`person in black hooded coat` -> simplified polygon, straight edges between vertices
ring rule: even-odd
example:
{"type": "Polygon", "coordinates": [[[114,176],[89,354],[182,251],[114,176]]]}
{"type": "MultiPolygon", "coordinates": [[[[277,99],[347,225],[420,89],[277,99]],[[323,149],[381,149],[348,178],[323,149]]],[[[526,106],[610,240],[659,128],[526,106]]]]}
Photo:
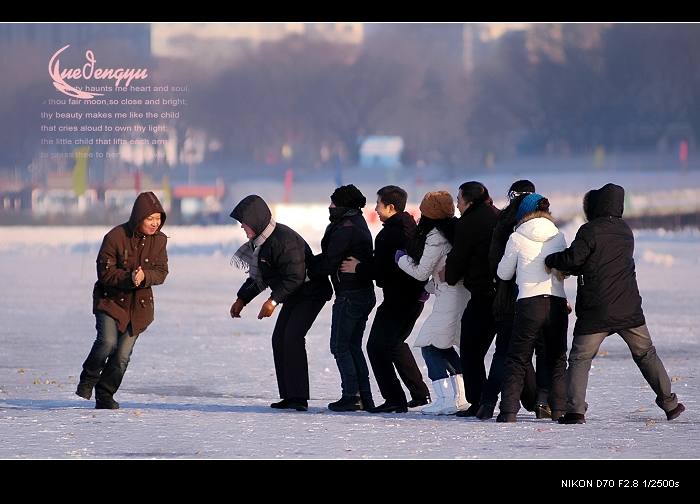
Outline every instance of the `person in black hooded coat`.
{"type": "Polygon", "coordinates": [[[269,286],[271,293],[259,312],[258,319],[271,316],[278,304],[282,305],[272,336],[273,355],[279,393],[281,401],[270,405],[274,408],[307,411],[309,395],[308,362],[305,343],[305,336],[323,307],[332,295],[332,289],[327,277],[307,281],[307,270],[314,259],[313,253],[304,239],[292,229],[273,220],[270,209],[262,198],[256,195],[249,195],[236,205],[230,216],[240,222],[249,240],[236,253],[232,261],[239,267],[248,269],[249,277],[238,290],[237,299],[230,309],[231,318],[240,318],[241,309],[269,286]]]}
{"type": "Polygon", "coordinates": [[[607,184],[599,189],[589,191],[584,197],[583,207],[588,222],[580,227],[574,240],[568,248],[545,258],[545,267],[577,276],[576,317],[572,346],[568,361],[566,415],[558,420],[565,424],[585,423],[586,402],[585,395],[591,363],[604,339],[614,333],[619,334],[628,346],[635,362],[656,395],[656,404],[666,412],[668,420],[676,419],[685,409],[671,390],[671,382],[661,360],[657,354],[647,328],[636,278],[634,259],[634,235],[622,218],[624,207],[624,188],[614,184],[607,184]]]}

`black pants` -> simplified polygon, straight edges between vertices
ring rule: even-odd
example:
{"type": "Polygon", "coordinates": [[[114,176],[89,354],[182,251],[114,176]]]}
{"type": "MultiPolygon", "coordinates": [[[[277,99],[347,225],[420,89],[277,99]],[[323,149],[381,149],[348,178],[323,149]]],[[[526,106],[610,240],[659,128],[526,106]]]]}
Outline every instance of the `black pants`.
{"type": "MultiPolygon", "coordinates": [[[[512,335],[513,319],[496,321],[497,332],[495,348],[486,383],[481,397],[480,404],[486,404],[496,406],[502,385],[502,378],[505,367],[505,362],[512,335]]],[[[544,364],[545,347],[543,338],[539,337],[535,344],[536,354],[537,372],[532,363],[526,366],[521,402],[523,407],[529,411],[533,411],[536,405],[547,405],[547,382],[544,364]]]]}
{"type": "Polygon", "coordinates": [[[531,364],[536,341],[541,333],[545,343],[545,366],[547,373],[549,393],[548,400],[551,410],[564,411],[566,406],[566,362],[568,315],[566,299],[554,296],[536,296],[521,299],[517,301],[511,342],[506,359],[502,385],[502,394],[500,408],[501,412],[517,413],[520,407],[519,399],[522,391],[526,367],[531,364]]]}
{"type": "Polygon", "coordinates": [[[478,405],[487,380],[486,369],[484,359],[497,332],[497,328],[493,311],[494,296],[471,296],[461,320],[460,349],[460,354],[465,390],[466,400],[473,405],[478,405]]]}
{"type": "Polygon", "coordinates": [[[389,302],[385,300],[377,309],[367,342],[367,352],[373,372],[382,396],[389,404],[402,406],[407,404],[406,395],[396,374],[397,372],[413,399],[421,399],[429,395],[429,391],[423,379],[409,346],[405,343],[423,309],[424,304],[418,301],[410,302],[389,302]]]}
{"type": "Polygon", "coordinates": [[[305,343],[305,337],[319,313],[325,304],[324,300],[308,297],[297,301],[292,304],[283,304],[277,319],[272,336],[273,357],[280,398],[300,398],[309,399],[309,385],[308,362],[305,343]]]}

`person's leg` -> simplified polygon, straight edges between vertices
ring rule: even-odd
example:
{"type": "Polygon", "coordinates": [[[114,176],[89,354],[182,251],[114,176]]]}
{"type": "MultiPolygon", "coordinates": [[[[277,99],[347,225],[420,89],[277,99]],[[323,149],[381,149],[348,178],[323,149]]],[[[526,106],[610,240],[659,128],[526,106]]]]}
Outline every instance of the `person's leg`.
{"type": "Polygon", "coordinates": [[[535,396],[534,401],[536,405],[543,406],[548,406],[547,398],[548,392],[547,374],[545,364],[545,356],[546,354],[544,342],[544,338],[540,336],[535,343],[535,363],[533,371],[535,377],[533,378],[535,384],[534,393],[535,396]]]}
{"type": "Polygon", "coordinates": [[[333,313],[331,327],[331,352],[334,356],[340,372],[343,399],[353,398],[358,396],[371,399],[371,392],[369,378],[369,370],[362,349],[362,340],[368,317],[376,301],[373,288],[353,291],[343,291],[336,294],[336,299],[333,306],[333,313]]]}
{"type": "Polygon", "coordinates": [[[272,341],[273,359],[279,395],[282,400],[286,399],[290,397],[287,392],[285,373],[285,332],[287,324],[293,311],[291,306],[283,304],[279,313],[273,330],[271,342],[272,341]]]}
{"type": "Polygon", "coordinates": [[[367,342],[367,352],[374,376],[380,391],[386,403],[398,406],[407,405],[406,396],[394,370],[393,351],[399,337],[400,321],[395,317],[397,310],[393,310],[385,301],[377,309],[367,342]]]}
{"type": "Polygon", "coordinates": [[[566,412],[568,413],[584,415],[587,409],[587,405],[585,400],[587,384],[593,358],[595,357],[604,339],[608,336],[608,332],[583,335],[574,335],[572,343],[572,347],[568,359],[568,365],[566,383],[566,394],[567,398],[566,407],[566,412]]]}
{"type": "Polygon", "coordinates": [[[424,303],[418,301],[413,310],[404,310],[404,314],[397,342],[392,349],[392,359],[397,372],[401,380],[409,391],[412,399],[419,400],[425,400],[429,395],[429,390],[424,380],[410,347],[405,342],[410,335],[414,327],[416,322],[423,310],[424,303]]]}
{"type": "Polygon", "coordinates": [[[428,377],[433,382],[442,379],[448,378],[448,372],[446,367],[441,349],[435,347],[431,345],[421,347],[421,353],[428,369],[428,377]]]}
{"type": "Polygon", "coordinates": [[[112,353],[117,345],[119,334],[116,322],[110,316],[103,312],[99,312],[95,315],[96,319],[96,338],[86,359],[83,364],[83,368],[80,377],[80,382],[88,385],[91,389],[99,380],[106,363],[107,359],[112,353]]]}
{"type": "Polygon", "coordinates": [[[284,328],[284,349],[283,353],[284,365],[284,379],[287,397],[292,398],[309,399],[309,385],[308,362],[305,337],[324,305],[326,301],[309,298],[300,300],[292,306],[284,328]]]}
{"type": "Polygon", "coordinates": [[[545,363],[547,371],[548,389],[548,402],[553,420],[556,420],[565,413],[566,407],[566,357],[567,345],[568,311],[566,299],[552,296],[547,298],[548,312],[547,321],[543,328],[542,333],[546,348],[545,357],[545,363]]]}
{"type": "Polygon", "coordinates": [[[362,349],[362,344],[367,321],[372,310],[376,303],[374,288],[357,291],[357,297],[356,301],[360,315],[356,318],[355,326],[350,339],[350,351],[356,371],[357,381],[360,398],[363,399],[363,408],[369,408],[374,407],[369,376],[369,368],[362,349]]]}
{"type": "Polygon", "coordinates": [[[546,298],[539,296],[520,299],[516,302],[516,311],[514,320],[511,340],[505,362],[505,367],[502,380],[500,410],[501,414],[516,414],[520,408],[520,399],[522,392],[527,364],[531,363],[534,351],[534,343],[545,321],[546,298]]]}
{"type": "Polygon", "coordinates": [[[510,342],[512,331],[512,320],[509,319],[495,322],[497,332],[495,344],[495,350],[492,359],[488,375],[480,400],[480,405],[496,405],[501,389],[501,383],[504,370],[504,364],[510,342]]]}
{"type": "Polygon", "coordinates": [[[430,345],[420,348],[428,370],[428,375],[431,380],[434,389],[435,395],[434,401],[428,406],[424,407],[421,411],[423,414],[436,415],[453,414],[457,409],[454,402],[454,392],[452,384],[450,380],[442,349],[430,345]]]}
{"type": "Polygon", "coordinates": [[[445,349],[440,349],[445,365],[449,374],[452,375],[462,375],[462,369],[461,364],[460,357],[454,347],[450,347],[445,349]]]}
{"type": "Polygon", "coordinates": [[[628,346],[635,362],[642,373],[645,379],[656,395],[656,404],[666,412],[673,410],[678,404],[677,395],[672,392],[670,379],[661,360],[657,354],[646,325],[647,324],[634,328],[617,331],[628,346]]]}
{"type": "Polygon", "coordinates": [[[335,359],[340,374],[342,395],[345,398],[353,397],[359,394],[358,380],[354,363],[350,351],[350,341],[355,324],[355,320],[350,316],[351,304],[345,292],[337,292],[332,308],[331,334],[330,341],[330,350],[335,359]]]}
{"type": "Polygon", "coordinates": [[[496,333],[495,322],[492,312],[493,296],[481,297],[471,296],[461,320],[460,355],[465,387],[465,395],[468,402],[477,409],[486,380],[486,371],[484,360],[486,354],[496,333]]]}
{"type": "Polygon", "coordinates": [[[109,356],[100,375],[99,381],[95,384],[95,396],[98,401],[110,400],[120,387],[122,380],[127,369],[134,346],[139,335],[131,335],[131,325],[127,326],[126,332],[119,333],[116,325],[116,321],[106,314],[101,319],[104,326],[105,333],[112,335],[116,332],[118,334],[116,346],[113,351],[109,356]]]}

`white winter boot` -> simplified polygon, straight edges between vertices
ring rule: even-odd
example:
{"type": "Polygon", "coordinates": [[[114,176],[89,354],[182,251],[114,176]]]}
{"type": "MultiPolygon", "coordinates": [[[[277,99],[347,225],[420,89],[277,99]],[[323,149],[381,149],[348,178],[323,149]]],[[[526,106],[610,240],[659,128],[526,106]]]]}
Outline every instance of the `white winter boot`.
{"type": "Polygon", "coordinates": [[[436,393],[436,399],[433,404],[422,409],[421,411],[423,414],[436,415],[450,415],[456,413],[457,409],[454,399],[454,393],[451,380],[448,378],[433,381],[433,386],[436,393]]]}
{"type": "Polygon", "coordinates": [[[457,410],[465,410],[469,408],[470,404],[465,397],[465,393],[463,377],[461,374],[451,376],[452,384],[454,391],[454,398],[457,410]]]}

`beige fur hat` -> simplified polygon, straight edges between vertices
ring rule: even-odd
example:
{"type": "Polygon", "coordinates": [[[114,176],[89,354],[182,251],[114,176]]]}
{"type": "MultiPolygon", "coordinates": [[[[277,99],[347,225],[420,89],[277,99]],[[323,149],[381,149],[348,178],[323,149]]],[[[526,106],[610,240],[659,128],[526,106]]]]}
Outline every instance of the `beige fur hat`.
{"type": "Polygon", "coordinates": [[[442,191],[430,192],[425,195],[419,207],[421,214],[431,219],[442,219],[454,217],[455,211],[454,200],[448,191],[442,191]]]}

